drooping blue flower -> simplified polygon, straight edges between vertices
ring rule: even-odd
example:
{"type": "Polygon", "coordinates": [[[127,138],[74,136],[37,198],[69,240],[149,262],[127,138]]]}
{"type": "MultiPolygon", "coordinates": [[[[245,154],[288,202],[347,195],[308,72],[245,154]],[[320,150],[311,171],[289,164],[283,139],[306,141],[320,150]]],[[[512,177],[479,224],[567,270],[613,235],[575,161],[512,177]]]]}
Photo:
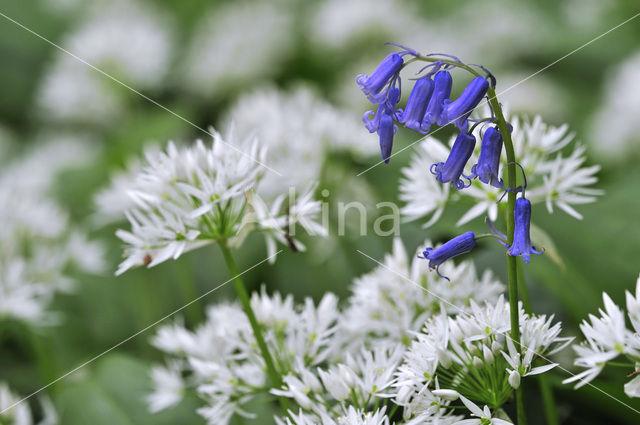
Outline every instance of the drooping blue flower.
{"type": "Polygon", "coordinates": [[[458,236],[448,241],[439,247],[437,248],[426,248],[419,258],[428,259],[429,261],[429,267],[432,271],[434,268],[439,276],[448,280],[448,278],[439,273],[439,268],[440,264],[449,259],[462,254],[470,252],[476,245],[476,240],[473,232],[469,231],[458,236]]]}
{"type": "Polygon", "coordinates": [[[520,198],[516,200],[514,212],[515,223],[513,243],[509,246],[506,246],[508,255],[515,256],[522,256],[525,263],[529,263],[530,259],[530,254],[542,254],[543,252],[539,251],[531,244],[530,235],[531,203],[525,198],[520,198]]]}
{"type": "Polygon", "coordinates": [[[423,118],[428,104],[434,89],[434,81],[430,78],[422,78],[417,80],[407,102],[406,108],[400,112],[398,121],[405,124],[406,127],[422,133],[427,133],[421,129],[421,127],[423,118]]]}
{"type": "Polygon", "coordinates": [[[445,100],[449,99],[451,93],[452,83],[452,79],[451,74],[447,71],[440,71],[434,75],[434,87],[433,92],[426,109],[421,125],[421,130],[425,133],[429,131],[432,125],[440,121],[445,100]]]}
{"type": "Polygon", "coordinates": [[[381,153],[384,163],[388,165],[392,149],[393,142],[393,138],[397,129],[393,122],[392,116],[386,113],[381,117],[378,130],[379,140],[381,153]]]}
{"type": "Polygon", "coordinates": [[[467,176],[463,174],[464,168],[474,149],[476,140],[474,136],[465,132],[461,132],[457,137],[446,161],[434,164],[430,168],[431,173],[436,175],[436,180],[442,183],[446,183],[450,182],[458,190],[469,187],[471,183],[470,178],[473,176],[467,176]],[[460,176],[467,178],[470,181],[465,185],[460,176]]]}
{"type": "Polygon", "coordinates": [[[381,118],[385,113],[394,116],[396,113],[395,108],[400,98],[400,90],[396,87],[392,87],[379,95],[380,102],[376,111],[373,119],[368,118],[374,113],[372,109],[364,113],[363,122],[370,133],[378,131],[381,118]]]}
{"type": "Polygon", "coordinates": [[[401,69],[404,63],[402,57],[397,53],[392,53],[387,56],[380,64],[370,76],[363,74],[361,74],[356,77],[356,81],[363,93],[369,97],[369,99],[377,103],[375,96],[379,94],[385,86],[401,69]]]}
{"type": "Polygon", "coordinates": [[[503,180],[499,178],[499,164],[502,150],[503,142],[501,134],[495,127],[490,127],[485,132],[482,139],[481,149],[477,164],[473,165],[472,170],[472,177],[478,177],[480,181],[486,184],[490,184],[495,187],[501,189],[505,186],[503,180]]]}
{"type": "Polygon", "coordinates": [[[393,142],[393,138],[397,129],[393,122],[394,118],[397,113],[395,109],[400,97],[400,90],[396,87],[391,87],[384,92],[385,96],[379,96],[382,100],[377,109],[373,119],[368,119],[374,111],[367,111],[363,116],[363,121],[366,127],[371,133],[375,131],[379,134],[380,149],[382,157],[385,163],[389,163],[393,142]]]}
{"type": "Polygon", "coordinates": [[[473,110],[480,102],[485,95],[489,87],[489,84],[486,78],[480,76],[473,79],[467,86],[459,97],[455,101],[445,100],[442,114],[441,115],[442,121],[439,122],[439,125],[445,125],[449,123],[455,123],[461,131],[466,131],[468,123],[467,119],[473,110]]]}

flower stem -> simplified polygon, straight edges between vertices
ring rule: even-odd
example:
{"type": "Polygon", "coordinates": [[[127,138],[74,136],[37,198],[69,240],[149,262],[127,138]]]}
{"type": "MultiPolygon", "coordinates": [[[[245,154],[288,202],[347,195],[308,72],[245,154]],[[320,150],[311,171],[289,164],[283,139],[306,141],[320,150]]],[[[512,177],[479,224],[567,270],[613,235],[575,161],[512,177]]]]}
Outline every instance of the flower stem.
{"type": "MultiPolygon", "coordinates": [[[[497,98],[494,87],[488,87],[487,96],[495,116],[498,127],[502,136],[507,158],[507,183],[508,187],[517,187],[516,180],[515,155],[510,131],[497,98]]],[[[513,256],[507,255],[508,275],[508,287],[510,310],[511,337],[519,353],[521,353],[520,338],[518,294],[518,286],[517,257],[513,256]]],[[[516,193],[509,190],[508,195],[506,217],[508,245],[513,243],[515,223],[514,212],[516,197],[516,193]]],[[[523,385],[516,390],[516,398],[517,420],[518,425],[526,425],[527,421],[523,397],[523,385]]]]}
{"type": "Polygon", "coordinates": [[[261,327],[257,319],[251,306],[249,296],[246,290],[230,250],[227,245],[225,240],[221,240],[218,244],[222,252],[229,270],[231,274],[236,291],[246,315],[248,318],[261,354],[264,360],[270,382],[273,388],[279,388],[282,383],[282,378],[280,374],[276,369],[271,355],[266,344],[261,327]]]}
{"type": "MultiPolygon", "coordinates": [[[[547,378],[546,374],[542,373],[542,374],[537,375],[537,379],[541,397],[544,407],[547,424],[552,425],[557,425],[559,424],[556,406],[552,388],[547,378]]],[[[518,263],[518,269],[520,289],[522,296],[525,313],[531,313],[532,310],[522,270],[521,263],[518,263]]]]}

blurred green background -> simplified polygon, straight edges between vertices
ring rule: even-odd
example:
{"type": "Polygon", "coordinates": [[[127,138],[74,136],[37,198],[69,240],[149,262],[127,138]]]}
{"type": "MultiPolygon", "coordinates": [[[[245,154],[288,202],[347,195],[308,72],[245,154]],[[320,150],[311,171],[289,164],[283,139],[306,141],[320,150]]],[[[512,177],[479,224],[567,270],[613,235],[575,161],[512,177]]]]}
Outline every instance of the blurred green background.
{"type": "MultiPolygon", "coordinates": [[[[227,108],[241,95],[267,83],[286,89],[301,81],[316,87],[325,98],[359,118],[367,105],[358,96],[353,79],[358,72],[368,72],[387,51],[386,40],[410,45],[423,52],[449,52],[489,67],[498,78],[498,93],[537,71],[639,12],[638,2],[585,0],[522,2],[498,1],[371,1],[367,9],[362,2],[262,1],[260,6],[288,17],[286,51],[271,51],[268,72],[253,68],[247,77],[216,80],[225,89],[203,86],[200,91],[187,71],[191,43],[204,18],[251,2],[138,0],[139,4],[158,14],[171,42],[171,52],[158,82],[140,91],[201,127],[218,125],[227,108]],[[401,21],[409,13],[414,28],[401,21]]],[[[96,161],[63,173],[56,182],[55,196],[71,211],[73,219],[107,247],[108,270],[102,276],[82,275],[76,293],[57,296],[50,310],[64,313],[62,324],[28,331],[18,323],[5,323],[0,352],[0,378],[22,394],[28,394],[185,304],[185,297],[176,281],[194,279],[200,294],[229,279],[216,246],[204,248],[151,269],[136,269],[117,278],[112,275],[121,257],[121,245],[114,233],[121,223],[100,228],[91,225],[96,190],[107,186],[110,174],[140,154],[146,142],[187,141],[206,136],[197,129],[92,70],[102,87],[117,99],[116,113],[103,119],[53,119],[39,101],[47,77],[64,52],[0,16],[0,126],[12,156],[28,149],[48,133],[61,132],[83,135],[101,150],[96,161]]],[[[633,290],[640,270],[640,192],[639,103],[624,99],[640,98],[640,82],[622,87],[615,84],[626,75],[640,77],[640,34],[640,17],[606,35],[499,97],[515,111],[541,115],[550,124],[568,123],[587,147],[590,163],[603,165],[597,186],[607,192],[597,203],[578,207],[585,219],[579,222],[560,211],[550,216],[542,206],[534,209],[535,221],[553,237],[566,267],[560,268],[547,258],[535,258],[524,272],[536,312],[557,314],[567,335],[580,335],[576,325],[601,306],[603,290],[622,306],[625,290],[633,290]]],[[[177,408],[157,415],[147,414],[143,399],[150,389],[149,366],[163,358],[149,343],[151,328],[47,389],[65,424],[197,424],[205,422],[194,413],[198,400],[188,399],[177,408]]],[[[245,275],[253,289],[265,283],[268,289],[317,298],[328,290],[346,297],[351,279],[375,267],[371,261],[355,252],[357,248],[378,259],[390,250],[392,237],[363,236],[354,230],[342,238],[332,238],[328,255],[314,255],[324,242],[310,243],[309,253],[282,253],[275,266],[263,265],[245,275]]],[[[101,1],[0,0],[0,12],[66,49],[68,40],[92,16],[100,16],[101,1]]],[[[567,424],[638,423],[638,416],[611,398],[589,387],[576,391],[559,383],[565,376],[557,372],[555,380],[561,419],[567,424]]],[[[399,170],[408,163],[411,149],[395,157],[389,166],[378,167],[363,175],[374,202],[397,201],[399,170]]],[[[402,225],[403,241],[411,252],[427,237],[437,241],[458,232],[453,224],[470,205],[449,206],[439,224],[426,232],[416,223],[402,225]]],[[[373,164],[377,157],[364,161],[336,153],[324,162],[321,186],[339,194],[343,182],[373,164]]],[[[606,371],[594,383],[603,390],[640,410],[640,401],[629,399],[622,391],[623,374],[618,371],[606,371]]],[[[490,267],[506,281],[502,251],[484,244],[474,258],[480,269],[490,267]]],[[[254,236],[237,254],[241,270],[265,258],[264,243],[254,236]]],[[[261,53],[249,47],[234,51],[233,65],[261,53]]],[[[203,299],[205,304],[234,296],[228,287],[203,299]]],[[[416,140],[415,133],[401,131],[396,143],[400,147],[416,140]]],[[[532,407],[539,403],[534,386],[526,393],[532,407]]],[[[531,407],[531,424],[544,421],[531,407]]],[[[570,369],[572,360],[567,349],[563,365],[570,369]]],[[[118,67],[100,66],[119,77],[118,67]]],[[[484,226],[479,218],[466,227],[484,226]]],[[[135,88],[139,86],[122,75],[122,79],[135,88]]]]}

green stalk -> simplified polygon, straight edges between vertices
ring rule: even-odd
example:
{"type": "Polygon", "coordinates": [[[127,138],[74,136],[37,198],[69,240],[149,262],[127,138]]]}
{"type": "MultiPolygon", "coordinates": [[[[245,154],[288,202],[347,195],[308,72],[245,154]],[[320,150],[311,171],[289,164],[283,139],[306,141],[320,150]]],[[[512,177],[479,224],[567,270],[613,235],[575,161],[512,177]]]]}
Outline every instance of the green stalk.
{"type": "MultiPolygon", "coordinates": [[[[494,87],[489,87],[487,95],[495,116],[498,127],[502,136],[507,158],[507,187],[517,187],[516,180],[515,156],[511,134],[499,103],[497,99],[494,87]]],[[[517,257],[507,255],[508,275],[508,286],[510,310],[511,337],[519,353],[521,353],[518,303],[518,286],[517,257]]],[[[515,223],[514,212],[516,197],[516,193],[511,190],[508,194],[506,225],[507,223],[507,242],[510,246],[513,242],[515,223]]],[[[517,420],[518,425],[526,425],[527,421],[524,403],[523,390],[523,385],[516,390],[516,398],[517,420]]]]}
{"type": "MultiPolygon", "coordinates": [[[[559,425],[559,423],[555,401],[553,394],[553,390],[545,373],[537,375],[537,377],[540,393],[544,408],[546,420],[548,425],[559,425]]],[[[519,281],[525,312],[530,313],[532,310],[528,293],[522,272],[521,263],[518,263],[518,270],[520,277],[519,281]]]]}
{"type": "MultiPolygon", "coordinates": [[[[257,343],[267,369],[267,373],[271,386],[278,388],[282,385],[282,377],[276,368],[272,357],[269,351],[263,335],[262,329],[251,306],[249,296],[245,288],[244,284],[230,250],[226,244],[226,240],[220,240],[218,244],[222,252],[233,281],[235,289],[250,323],[257,343]]],[[[286,402],[282,397],[278,397],[285,414],[287,411],[286,402]]]]}

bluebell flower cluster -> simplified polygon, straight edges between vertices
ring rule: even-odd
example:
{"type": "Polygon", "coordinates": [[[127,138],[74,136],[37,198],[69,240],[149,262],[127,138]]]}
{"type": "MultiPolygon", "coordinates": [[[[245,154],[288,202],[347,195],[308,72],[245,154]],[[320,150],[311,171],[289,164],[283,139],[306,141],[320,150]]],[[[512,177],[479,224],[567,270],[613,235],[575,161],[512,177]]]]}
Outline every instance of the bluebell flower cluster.
{"type": "MultiPolygon", "coordinates": [[[[435,60],[421,71],[429,70],[417,79],[404,109],[395,109],[400,99],[400,73],[406,63],[402,57],[407,55],[416,57],[421,56],[415,50],[403,47],[403,51],[388,55],[370,75],[357,75],[356,83],[371,102],[378,105],[373,118],[374,110],[367,111],[363,116],[363,122],[370,133],[378,132],[381,154],[384,162],[388,164],[391,153],[394,136],[397,130],[396,122],[422,134],[428,133],[434,125],[443,126],[454,123],[463,133],[467,131],[469,123],[469,116],[485,96],[489,87],[495,81],[489,72],[487,77],[478,76],[469,83],[457,99],[451,100],[451,94],[453,79],[449,70],[455,67],[457,63],[464,65],[459,59],[448,55],[441,55],[455,60],[448,60],[446,64],[441,60],[435,60]]],[[[459,182],[460,174],[446,178],[446,171],[442,171],[442,179],[459,189],[469,186],[459,182]]],[[[454,157],[452,163],[461,163],[461,157],[454,157]]]]}

